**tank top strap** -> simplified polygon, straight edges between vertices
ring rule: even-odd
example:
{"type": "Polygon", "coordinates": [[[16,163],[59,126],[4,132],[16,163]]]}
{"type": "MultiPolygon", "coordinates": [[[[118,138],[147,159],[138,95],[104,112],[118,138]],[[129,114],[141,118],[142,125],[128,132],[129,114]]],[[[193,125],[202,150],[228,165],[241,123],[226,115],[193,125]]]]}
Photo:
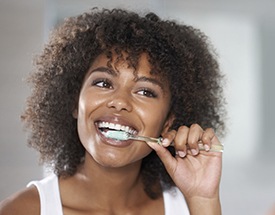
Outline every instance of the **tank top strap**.
{"type": "Polygon", "coordinates": [[[58,178],[55,174],[52,174],[47,177],[39,181],[33,181],[28,184],[27,187],[29,187],[33,184],[37,189],[39,194],[40,200],[40,215],[63,215],[62,206],[61,202],[59,189],[58,178]]]}
{"type": "Polygon", "coordinates": [[[164,204],[165,210],[165,215],[190,215],[190,213],[185,199],[183,195],[180,190],[176,187],[174,187],[169,190],[165,190],[163,193],[164,204]]]}

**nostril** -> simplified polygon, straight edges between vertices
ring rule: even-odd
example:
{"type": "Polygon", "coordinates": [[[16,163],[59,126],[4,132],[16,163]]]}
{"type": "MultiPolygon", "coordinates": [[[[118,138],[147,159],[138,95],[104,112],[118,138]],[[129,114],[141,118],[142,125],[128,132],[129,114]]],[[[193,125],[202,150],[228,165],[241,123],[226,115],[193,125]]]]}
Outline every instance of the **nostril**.
{"type": "Polygon", "coordinates": [[[132,109],[132,106],[131,101],[124,97],[120,97],[118,98],[111,98],[109,102],[107,103],[107,107],[110,108],[114,108],[118,111],[124,110],[129,111],[133,110],[132,109]]]}

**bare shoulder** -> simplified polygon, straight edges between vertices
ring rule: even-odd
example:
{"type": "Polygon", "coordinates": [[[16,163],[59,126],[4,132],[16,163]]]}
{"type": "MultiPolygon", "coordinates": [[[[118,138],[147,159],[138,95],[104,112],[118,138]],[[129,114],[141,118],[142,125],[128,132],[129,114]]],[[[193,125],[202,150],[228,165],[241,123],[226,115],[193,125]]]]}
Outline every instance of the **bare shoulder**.
{"type": "Polygon", "coordinates": [[[40,213],[40,201],[38,192],[35,186],[30,187],[16,193],[10,197],[0,202],[0,215],[11,215],[16,214],[25,215],[39,215],[40,213]]]}

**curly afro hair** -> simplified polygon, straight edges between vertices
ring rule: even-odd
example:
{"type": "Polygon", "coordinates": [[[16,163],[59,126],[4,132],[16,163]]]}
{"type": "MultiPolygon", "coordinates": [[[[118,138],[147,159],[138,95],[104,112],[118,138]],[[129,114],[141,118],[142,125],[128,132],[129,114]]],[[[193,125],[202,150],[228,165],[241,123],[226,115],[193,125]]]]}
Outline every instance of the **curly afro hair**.
{"type": "MultiPolygon", "coordinates": [[[[206,36],[196,28],[168,20],[162,20],[153,13],[142,15],[121,9],[107,10],[92,9],[92,10],[76,17],[69,18],[52,32],[49,41],[35,61],[36,69],[30,76],[28,80],[32,85],[32,95],[28,98],[25,112],[21,115],[27,129],[31,130],[28,140],[29,145],[39,151],[41,158],[41,162],[51,165],[58,176],[69,176],[74,174],[79,166],[83,161],[85,151],[79,139],[76,120],[71,113],[75,109],[84,77],[94,59],[100,54],[104,54],[111,59],[113,50],[119,56],[126,52],[128,61],[133,68],[137,67],[140,55],[146,53],[149,57],[149,61],[156,74],[168,81],[172,97],[171,106],[171,113],[176,116],[171,129],[176,129],[182,125],[190,126],[195,123],[199,124],[204,128],[211,127],[221,134],[224,130],[224,101],[221,87],[223,78],[220,72],[215,53],[206,36]]],[[[165,190],[175,186],[156,153],[152,152],[143,161],[141,169],[145,190],[151,198],[157,198],[160,193],[155,187],[160,181],[165,190]]],[[[173,155],[173,148],[169,148],[173,155]]]]}

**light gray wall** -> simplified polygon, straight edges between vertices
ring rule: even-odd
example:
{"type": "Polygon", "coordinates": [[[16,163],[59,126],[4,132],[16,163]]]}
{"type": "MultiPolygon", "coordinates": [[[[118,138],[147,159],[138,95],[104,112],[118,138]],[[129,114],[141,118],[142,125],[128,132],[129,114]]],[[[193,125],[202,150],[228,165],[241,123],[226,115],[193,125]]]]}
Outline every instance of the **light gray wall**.
{"type": "Polygon", "coordinates": [[[22,0],[1,0],[0,3],[0,89],[0,182],[0,200],[25,186],[33,178],[41,177],[42,173],[42,169],[37,165],[38,161],[37,154],[26,146],[26,136],[22,129],[22,125],[20,121],[20,115],[23,109],[25,100],[29,93],[29,89],[23,80],[31,70],[32,66],[32,60],[33,54],[39,50],[43,41],[43,21],[44,7],[42,1],[32,0],[20,1],[22,0]]]}
{"type": "MultiPolygon", "coordinates": [[[[186,1],[182,0],[148,0],[132,1],[118,0],[114,1],[100,0],[84,0],[80,1],[70,0],[44,0],[46,4],[42,1],[32,0],[0,0],[0,84],[1,111],[0,116],[0,200],[6,197],[25,185],[30,180],[42,177],[42,168],[38,166],[37,154],[32,150],[27,148],[25,134],[23,133],[19,117],[24,105],[24,101],[29,92],[27,86],[22,80],[31,70],[31,60],[35,52],[39,51],[48,32],[58,18],[70,15],[74,15],[82,12],[93,6],[107,7],[120,6],[138,10],[149,9],[157,12],[161,15],[168,17],[175,17],[182,13],[182,17],[195,17],[194,14],[199,14],[203,19],[203,15],[220,14],[244,18],[250,21],[258,32],[259,40],[258,39],[260,60],[258,85],[260,89],[261,98],[253,97],[249,98],[259,104],[260,110],[257,122],[253,122],[253,116],[249,119],[239,119],[240,121],[248,120],[261,128],[257,131],[259,138],[256,142],[255,153],[251,155],[249,159],[236,161],[235,154],[225,153],[222,186],[221,191],[224,211],[224,215],[240,215],[247,214],[254,215],[263,214],[275,201],[275,159],[274,155],[275,149],[274,139],[275,129],[274,123],[275,119],[274,111],[275,107],[275,87],[274,83],[275,77],[274,69],[275,31],[275,0],[233,0],[229,1],[209,0],[186,1]]],[[[250,130],[244,127],[238,132],[249,134],[250,130]]],[[[249,142],[239,142],[241,146],[251,147],[249,142]]],[[[239,154],[243,153],[245,158],[246,151],[242,150],[239,154]]],[[[231,151],[228,143],[227,152],[231,151]]]]}
{"type": "MultiPolygon", "coordinates": [[[[261,147],[261,151],[265,157],[275,158],[274,154],[275,150],[275,112],[274,114],[275,108],[275,49],[275,11],[274,13],[274,17],[269,19],[263,19],[261,25],[262,56],[263,61],[262,68],[262,74],[263,98],[263,110],[262,114],[263,118],[263,134],[262,145],[265,145],[267,147],[261,147]]],[[[275,172],[275,168],[274,166],[273,172],[275,172]]],[[[274,159],[272,159],[275,165],[274,159]]]]}

